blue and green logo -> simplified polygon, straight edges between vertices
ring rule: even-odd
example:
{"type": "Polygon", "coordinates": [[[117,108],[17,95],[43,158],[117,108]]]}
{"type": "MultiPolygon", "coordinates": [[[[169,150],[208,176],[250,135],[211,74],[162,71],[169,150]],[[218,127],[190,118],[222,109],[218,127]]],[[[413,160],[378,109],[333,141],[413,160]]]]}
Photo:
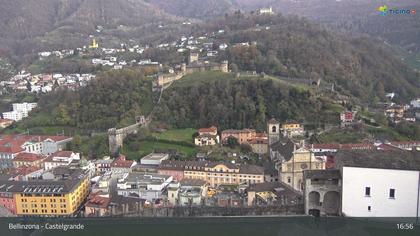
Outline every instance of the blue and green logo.
{"type": "Polygon", "coordinates": [[[406,9],[390,8],[386,5],[384,5],[377,8],[377,9],[380,13],[380,14],[385,16],[386,15],[414,15],[416,14],[416,10],[414,9],[406,9]]]}

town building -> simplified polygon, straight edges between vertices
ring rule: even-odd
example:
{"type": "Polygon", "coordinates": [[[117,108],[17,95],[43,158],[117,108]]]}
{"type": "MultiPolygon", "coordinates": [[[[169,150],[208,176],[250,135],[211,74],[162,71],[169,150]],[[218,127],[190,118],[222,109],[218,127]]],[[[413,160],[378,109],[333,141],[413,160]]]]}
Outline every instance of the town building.
{"type": "Polygon", "coordinates": [[[245,164],[237,165],[230,163],[198,161],[189,161],[185,162],[181,161],[164,161],[158,168],[158,173],[173,173],[177,175],[179,180],[186,179],[200,179],[205,181],[210,184],[211,187],[215,187],[221,185],[228,185],[251,184],[264,182],[264,168],[259,166],[245,164]],[[183,172],[182,175],[178,172],[183,172]]]}
{"type": "Polygon", "coordinates": [[[108,156],[103,159],[97,160],[95,160],[95,164],[96,172],[99,173],[105,173],[111,170],[111,164],[114,160],[108,156]]]}
{"type": "Polygon", "coordinates": [[[3,112],[2,117],[3,115],[3,119],[9,119],[15,121],[19,121],[26,117],[28,117],[30,111],[31,111],[38,105],[35,103],[13,103],[12,106],[13,106],[13,110],[9,112],[3,112]]]}
{"type": "Polygon", "coordinates": [[[341,196],[342,180],[340,171],[336,169],[330,170],[308,170],[304,171],[304,198],[305,214],[317,216],[334,215],[339,215],[341,212],[341,196]]]}
{"type": "Polygon", "coordinates": [[[12,190],[12,189],[14,186],[13,181],[1,181],[0,179],[0,206],[1,206],[8,210],[12,215],[16,215],[16,203],[14,198],[14,194],[12,190]]]}
{"type": "Polygon", "coordinates": [[[325,164],[326,160],[315,156],[314,153],[302,146],[301,148],[294,150],[290,159],[286,159],[281,163],[280,178],[281,181],[291,186],[298,191],[304,191],[304,186],[303,171],[308,170],[320,170],[325,169],[325,164]]]}
{"type": "Polygon", "coordinates": [[[254,153],[258,154],[263,155],[268,153],[268,145],[269,141],[268,137],[266,133],[257,133],[255,137],[256,138],[251,139],[248,143],[251,147],[253,152],[254,153]]]}
{"type": "Polygon", "coordinates": [[[73,169],[66,167],[58,167],[48,172],[43,174],[41,179],[37,179],[25,181],[0,181],[0,186],[4,185],[9,186],[8,192],[13,193],[16,206],[16,214],[19,216],[42,216],[46,217],[51,216],[71,216],[75,214],[88,195],[89,187],[89,180],[87,175],[80,169],[73,169]]]}
{"type": "Polygon", "coordinates": [[[227,144],[228,138],[231,137],[235,138],[238,142],[240,144],[248,143],[250,140],[254,139],[256,135],[256,131],[253,129],[245,129],[239,130],[230,129],[222,131],[221,136],[222,142],[223,144],[227,144]]]}
{"type": "Polygon", "coordinates": [[[18,153],[24,152],[47,155],[45,150],[47,150],[55,152],[61,150],[66,144],[72,140],[72,138],[65,136],[50,136],[28,135],[0,135],[0,169],[10,168],[14,166],[12,161],[18,153]]]}
{"type": "Polygon", "coordinates": [[[298,191],[295,190],[289,186],[283,183],[279,182],[268,182],[264,183],[260,183],[251,185],[247,189],[247,206],[262,205],[296,205],[302,203],[302,194],[298,191]]]}
{"type": "Polygon", "coordinates": [[[167,153],[151,153],[145,156],[146,157],[141,158],[140,163],[140,164],[145,165],[156,165],[156,166],[160,164],[163,160],[168,160],[169,158],[169,154],[167,153]]]}
{"type": "Polygon", "coordinates": [[[44,169],[46,170],[50,170],[56,167],[61,166],[68,166],[74,161],[80,161],[80,155],[79,153],[75,153],[72,151],[58,151],[52,154],[44,160],[44,169]]]}
{"type": "Polygon", "coordinates": [[[196,146],[212,146],[217,144],[220,143],[219,137],[217,133],[217,127],[213,126],[209,128],[200,128],[198,131],[198,136],[194,138],[194,142],[196,146]]]}
{"type": "Polygon", "coordinates": [[[119,155],[118,157],[114,159],[110,166],[111,168],[111,173],[122,174],[131,172],[133,167],[137,164],[137,162],[133,160],[126,160],[126,157],[123,155],[119,155]]]}
{"type": "Polygon", "coordinates": [[[243,197],[237,192],[225,191],[221,191],[223,192],[218,192],[212,197],[215,201],[215,205],[221,207],[241,207],[245,205],[245,203],[243,197]]]}
{"type": "Polygon", "coordinates": [[[174,180],[179,181],[181,181],[184,177],[184,170],[186,165],[194,165],[195,161],[190,163],[189,161],[182,161],[164,160],[166,161],[162,161],[158,168],[158,173],[164,175],[168,175],[173,176],[174,180]]]}
{"type": "Polygon", "coordinates": [[[117,188],[117,194],[123,196],[128,197],[128,196],[140,198],[152,202],[163,199],[166,188],[173,179],[172,176],[156,174],[148,173],[139,173],[133,172],[124,174],[122,178],[118,179],[117,188]]]}
{"type": "Polygon", "coordinates": [[[174,182],[169,185],[168,190],[168,199],[169,203],[173,206],[179,205],[180,206],[188,206],[195,205],[199,206],[204,204],[204,200],[207,195],[208,185],[206,181],[198,179],[185,179],[180,182],[174,182]]]}
{"type": "Polygon", "coordinates": [[[111,172],[107,172],[102,175],[91,178],[91,184],[92,182],[91,188],[91,192],[94,193],[100,192],[101,193],[105,194],[110,193],[110,187],[112,179],[112,177],[113,177],[111,172]]]}
{"type": "Polygon", "coordinates": [[[403,151],[339,151],[336,157],[336,168],[340,170],[342,178],[342,188],[341,193],[342,197],[341,208],[341,212],[343,216],[352,217],[418,217],[418,212],[420,212],[419,200],[420,186],[420,152],[416,151],[403,151]]]}
{"type": "Polygon", "coordinates": [[[22,167],[14,168],[10,169],[8,173],[11,175],[9,179],[9,180],[20,181],[22,180],[25,181],[32,179],[36,179],[41,177],[44,172],[44,170],[42,167],[32,166],[20,166],[22,167]]]}
{"type": "Polygon", "coordinates": [[[101,192],[97,192],[89,195],[87,201],[85,205],[85,217],[103,217],[110,216],[110,209],[111,199],[109,195],[107,193],[106,195],[99,193],[101,192]]]}
{"type": "Polygon", "coordinates": [[[38,154],[23,152],[20,153],[19,152],[13,160],[12,159],[13,166],[14,168],[25,167],[34,167],[43,168],[43,160],[46,159],[42,156],[38,154]]]}

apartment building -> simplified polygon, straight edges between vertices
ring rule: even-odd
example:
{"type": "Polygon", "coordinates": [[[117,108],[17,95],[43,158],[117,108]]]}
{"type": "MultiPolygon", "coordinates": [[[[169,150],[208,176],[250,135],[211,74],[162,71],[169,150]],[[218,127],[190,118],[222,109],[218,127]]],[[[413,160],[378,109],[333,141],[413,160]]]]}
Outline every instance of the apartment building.
{"type": "Polygon", "coordinates": [[[15,204],[16,214],[19,216],[43,216],[47,217],[62,216],[71,216],[75,214],[87,196],[89,191],[89,182],[88,175],[83,170],[64,167],[57,167],[51,171],[43,174],[41,179],[22,181],[1,181],[0,186],[9,186],[8,193],[13,193],[15,204]]]}

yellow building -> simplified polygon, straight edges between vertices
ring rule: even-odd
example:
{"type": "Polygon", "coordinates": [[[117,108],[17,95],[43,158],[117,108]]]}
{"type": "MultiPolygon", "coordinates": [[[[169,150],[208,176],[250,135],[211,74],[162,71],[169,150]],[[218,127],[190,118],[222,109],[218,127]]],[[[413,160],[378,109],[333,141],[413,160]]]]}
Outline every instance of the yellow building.
{"type": "Polygon", "coordinates": [[[281,128],[283,135],[283,136],[287,136],[290,137],[304,135],[304,126],[297,122],[289,121],[290,122],[283,123],[281,127],[281,128]]]}
{"type": "Polygon", "coordinates": [[[58,167],[43,175],[43,179],[39,180],[21,181],[15,181],[13,189],[16,206],[16,214],[20,216],[70,216],[74,214],[85,200],[89,193],[89,179],[82,169],[71,169],[67,167],[58,167]]]}
{"type": "Polygon", "coordinates": [[[281,165],[280,178],[282,182],[288,184],[296,190],[301,191],[303,190],[303,170],[320,170],[325,169],[325,159],[315,157],[314,153],[309,150],[304,148],[301,148],[294,151],[292,156],[289,160],[285,160],[281,165]]]}
{"type": "Polygon", "coordinates": [[[99,45],[94,38],[92,41],[92,43],[93,44],[89,45],[89,48],[95,49],[99,47],[99,45]]]}
{"type": "Polygon", "coordinates": [[[188,165],[185,166],[184,174],[184,178],[191,179],[200,179],[205,181],[210,184],[211,187],[215,187],[221,185],[227,185],[250,184],[260,183],[264,182],[264,171],[263,167],[252,165],[242,165],[238,166],[234,164],[228,163],[202,162],[204,163],[196,162],[196,164],[188,165]]]}

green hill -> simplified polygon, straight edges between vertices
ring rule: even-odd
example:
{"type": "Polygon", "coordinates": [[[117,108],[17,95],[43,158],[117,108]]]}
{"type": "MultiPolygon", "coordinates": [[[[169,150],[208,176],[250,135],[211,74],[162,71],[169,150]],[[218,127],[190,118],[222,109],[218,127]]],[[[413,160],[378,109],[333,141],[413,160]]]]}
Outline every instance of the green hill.
{"type": "Polygon", "coordinates": [[[396,92],[401,100],[407,101],[419,95],[420,73],[416,73],[395,55],[393,49],[384,43],[367,38],[335,33],[301,18],[276,16],[254,16],[247,14],[232,14],[207,23],[202,31],[211,32],[221,28],[225,29],[226,33],[218,37],[218,43],[228,43],[232,45],[245,42],[254,43],[249,46],[241,46],[231,47],[219,58],[226,58],[240,69],[260,72],[293,78],[302,78],[316,80],[320,79],[328,83],[335,83],[339,91],[348,92],[364,101],[373,103],[376,101],[385,99],[385,92],[396,92]]]}
{"type": "Polygon", "coordinates": [[[209,73],[198,73],[190,75],[174,83],[163,95],[160,106],[155,109],[156,119],[177,128],[196,127],[204,127],[212,125],[216,125],[222,129],[252,127],[261,130],[265,130],[266,120],[275,117],[282,120],[293,119],[302,121],[307,120],[314,124],[318,124],[322,122],[335,122],[339,114],[329,109],[333,102],[327,98],[319,98],[310,90],[289,86],[274,78],[246,78],[236,79],[233,75],[214,72],[209,73]]]}

